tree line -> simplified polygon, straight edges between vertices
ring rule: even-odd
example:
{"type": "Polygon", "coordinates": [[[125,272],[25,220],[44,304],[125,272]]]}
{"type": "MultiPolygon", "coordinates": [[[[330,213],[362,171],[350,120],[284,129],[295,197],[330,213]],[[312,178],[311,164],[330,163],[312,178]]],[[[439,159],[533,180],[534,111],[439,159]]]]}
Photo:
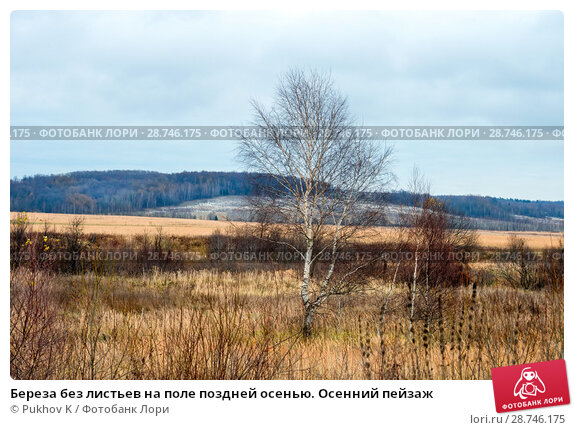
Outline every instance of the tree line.
{"type": "Polygon", "coordinates": [[[232,195],[248,195],[251,190],[251,182],[247,173],[225,172],[185,172],[169,174],[145,171],[115,170],[113,171],[86,171],[55,175],[37,175],[17,180],[11,180],[10,206],[12,211],[32,211],[87,214],[128,214],[148,209],[179,204],[187,201],[232,195]]]}
{"type": "MultiPolygon", "coordinates": [[[[95,214],[131,214],[158,207],[176,205],[189,201],[224,196],[246,196],[254,194],[261,183],[261,175],[244,172],[199,172],[163,173],[147,171],[115,170],[111,171],[86,171],[52,175],[37,175],[10,180],[10,211],[31,211],[62,213],[95,214]]],[[[513,222],[517,220],[516,215],[542,219],[549,217],[564,219],[564,201],[535,201],[466,195],[444,195],[436,197],[448,204],[449,210],[453,213],[473,218],[513,222]]],[[[391,191],[384,193],[384,199],[391,204],[407,206],[412,204],[410,192],[404,191],[391,191]]]]}

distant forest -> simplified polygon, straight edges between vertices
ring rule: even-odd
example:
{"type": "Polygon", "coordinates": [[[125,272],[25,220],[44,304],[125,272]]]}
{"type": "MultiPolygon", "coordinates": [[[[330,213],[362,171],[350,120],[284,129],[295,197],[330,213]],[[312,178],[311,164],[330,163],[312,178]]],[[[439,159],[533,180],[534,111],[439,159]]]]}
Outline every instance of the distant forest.
{"type": "MultiPolygon", "coordinates": [[[[243,172],[187,172],[168,174],[157,172],[117,170],[113,171],[86,171],[55,175],[38,175],[10,181],[10,211],[33,211],[63,213],[94,214],[132,214],[164,206],[172,206],[194,200],[225,196],[243,196],[252,194],[255,189],[255,174],[243,172]]],[[[542,219],[564,217],[564,203],[560,201],[534,201],[476,196],[458,196],[444,195],[436,197],[446,202],[452,213],[474,218],[513,222],[520,216],[542,219]]],[[[397,191],[384,194],[390,204],[408,204],[411,200],[407,191],[397,191]]]]}

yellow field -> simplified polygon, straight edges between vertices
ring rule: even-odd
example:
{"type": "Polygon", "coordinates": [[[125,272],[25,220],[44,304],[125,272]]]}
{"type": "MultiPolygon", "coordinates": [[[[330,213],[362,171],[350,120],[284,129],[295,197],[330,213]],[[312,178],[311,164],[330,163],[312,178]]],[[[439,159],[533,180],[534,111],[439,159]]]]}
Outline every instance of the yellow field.
{"type": "MultiPolygon", "coordinates": [[[[138,234],[155,234],[160,226],[163,234],[174,235],[208,236],[218,229],[225,230],[231,223],[224,221],[196,220],[177,218],[133,216],[99,215],[81,215],[80,217],[84,220],[83,231],[88,234],[96,233],[103,234],[114,234],[130,236],[138,234]]],[[[43,228],[45,221],[57,231],[63,231],[77,215],[50,213],[27,213],[29,222],[36,228],[43,228]]],[[[16,213],[11,213],[12,218],[16,213]]]]}
{"type": "Polygon", "coordinates": [[[528,232],[515,232],[493,231],[479,231],[479,242],[485,246],[502,247],[507,245],[510,233],[526,240],[527,246],[537,249],[547,247],[558,246],[560,241],[564,242],[564,233],[536,232],[532,231],[528,232]]]}
{"type": "MultiPolygon", "coordinates": [[[[102,215],[82,215],[85,233],[115,234],[130,236],[138,234],[155,234],[160,226],[163,234],[185,236],[208,236],[217,230],[225,231],[232,223],[228,221],[215,221],[157,217],[102,215]]],[[[478,231],[479,241],[482,246],[503,247],[507,244],[509,235],[512,234],[524,239],[529,247],[537,249],[552,246],[557,246],[559,242],[564,240],[564,233],[536,232],[530,231],[524,232],[486,231],[478,231]]],[[[65,214],[41,213],[28,213],[28,219],[35,228],[43,228],[45,221],[59,231],[64,230],[77,215],[65,214]]],[[[392,234],[393,228],[380,228],[381,233],[392,234]]],[[[11,213],[11,218],[15,217],[15,213],[11,213]]],[[[236,225],[245,223],[233,223],[236,225]]]]}

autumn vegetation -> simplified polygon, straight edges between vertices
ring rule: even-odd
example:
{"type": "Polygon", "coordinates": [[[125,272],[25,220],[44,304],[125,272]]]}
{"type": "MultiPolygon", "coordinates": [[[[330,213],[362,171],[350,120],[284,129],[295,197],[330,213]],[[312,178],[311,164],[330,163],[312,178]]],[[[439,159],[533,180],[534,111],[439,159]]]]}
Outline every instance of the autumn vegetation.
{"type": "MultiPolygon", "coordinates": [[[[533,249],[518,237],[510,236],[506,249],[479,246],[473,250],[487,256],[477,261],[418,262],[418,292],[413,301],[412,286],[413,260],[377,260],[359,280],[354,293],[330,297],[315,317],[312,336],[305,338],[301,333],[300,262],[281,260],[266,261],[223,257],[231,255],[274,252],[269,241],[254,241],[250,230],[229,228],[204,236],[167,235],[159,229],[150,234],[128,235],[85,233],[81,217],[58,229],[48,223],[41,228],[31,228],[30,215],[14,214],[11,223],[11,277],[10,360],[11,377],[21,379],[489,379],[491,367],[562,358],[564,341],[563,306],[564,289],[563,246],[558,240],[551,246],[533,249]],[[87,252],[133,253],[131,258],[94,259],[87,252]],[[74,254],[84,256],[74,260],[65,257],[74,254]],[[425,295],[427,279],[432,287],[425,295]]],[[[384,232],[379,241],[348,249],[355,255],[366,255],[376,249],[397,250],[413,245],[412,233],[386,243],[384,232]]]]}

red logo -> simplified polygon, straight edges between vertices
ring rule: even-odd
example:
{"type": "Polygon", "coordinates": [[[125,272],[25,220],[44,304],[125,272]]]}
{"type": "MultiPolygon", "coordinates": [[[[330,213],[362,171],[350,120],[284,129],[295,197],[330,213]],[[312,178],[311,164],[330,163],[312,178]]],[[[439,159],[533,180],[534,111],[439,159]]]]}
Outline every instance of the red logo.
{"type": "Polygon", "coordinates": [[[565,363],[564,359],[542,362],[495,368],[491,369],[496,408],[497,412],[505,412],[569,404],[570,402],[565,363]]]}

